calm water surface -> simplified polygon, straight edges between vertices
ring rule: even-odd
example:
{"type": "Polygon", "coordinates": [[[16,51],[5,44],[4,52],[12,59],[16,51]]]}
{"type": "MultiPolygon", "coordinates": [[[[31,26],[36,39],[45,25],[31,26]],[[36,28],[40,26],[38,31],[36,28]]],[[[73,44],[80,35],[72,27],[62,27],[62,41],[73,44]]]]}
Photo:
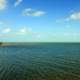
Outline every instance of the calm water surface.
{"type": "Polygon", "coordinates": [[[14,46],[8,46],[0,47],[0,80],[80,80],[80,43],[43,43],[39,44],[35,44],[14,46]]]}

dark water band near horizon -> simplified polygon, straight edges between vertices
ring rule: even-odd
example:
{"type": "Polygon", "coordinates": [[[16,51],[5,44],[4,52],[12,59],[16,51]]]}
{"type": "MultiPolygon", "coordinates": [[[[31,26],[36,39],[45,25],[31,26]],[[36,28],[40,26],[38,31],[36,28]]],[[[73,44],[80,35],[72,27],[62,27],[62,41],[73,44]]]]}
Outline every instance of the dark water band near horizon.
{"type": "Polygon", "coordinates": [[[80,80],[80,43],[44,43],[40,44],[35,45],[37,44],[28,45],[6,46],[0,46],[0,80],[80,80]]]}

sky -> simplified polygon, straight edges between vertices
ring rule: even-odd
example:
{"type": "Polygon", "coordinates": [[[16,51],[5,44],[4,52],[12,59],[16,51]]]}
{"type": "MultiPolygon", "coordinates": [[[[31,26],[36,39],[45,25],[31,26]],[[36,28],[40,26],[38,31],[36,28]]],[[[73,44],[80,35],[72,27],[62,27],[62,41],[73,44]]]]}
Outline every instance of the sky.
{"type": "Polygon", "coordinates": [[[80,42],[80,0],[0,0],[0,42],[80,42]]]}

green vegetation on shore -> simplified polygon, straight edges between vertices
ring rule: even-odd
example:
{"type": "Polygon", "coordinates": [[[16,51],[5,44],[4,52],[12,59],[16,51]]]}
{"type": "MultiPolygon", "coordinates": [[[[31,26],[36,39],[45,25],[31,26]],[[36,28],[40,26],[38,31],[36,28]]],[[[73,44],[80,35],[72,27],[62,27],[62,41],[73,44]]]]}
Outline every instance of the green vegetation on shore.
{"type": "Polygon", "coordinates": [[[48,43],[46,44],[50,43],[49,44],[55,43],[53,44],[63,44],[61,43],[68,44],[77,43],[79,42],[0,42],[0,46],[7,46],[20,45],[35,45],[39,44],[37,45],[42,44],[40,45],[48,43]]]}

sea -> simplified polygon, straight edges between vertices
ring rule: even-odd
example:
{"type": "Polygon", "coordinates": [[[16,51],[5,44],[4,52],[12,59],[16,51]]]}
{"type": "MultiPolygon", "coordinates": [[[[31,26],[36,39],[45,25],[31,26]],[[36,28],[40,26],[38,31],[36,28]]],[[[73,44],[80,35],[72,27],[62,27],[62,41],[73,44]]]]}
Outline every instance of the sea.
{"type": "Polygon", "coordinates": [[[80,43],[33,43],[27,44],[27,43],[22,45],[5,46],[0,46],[0,80],[80,80],[80,43]]]}

